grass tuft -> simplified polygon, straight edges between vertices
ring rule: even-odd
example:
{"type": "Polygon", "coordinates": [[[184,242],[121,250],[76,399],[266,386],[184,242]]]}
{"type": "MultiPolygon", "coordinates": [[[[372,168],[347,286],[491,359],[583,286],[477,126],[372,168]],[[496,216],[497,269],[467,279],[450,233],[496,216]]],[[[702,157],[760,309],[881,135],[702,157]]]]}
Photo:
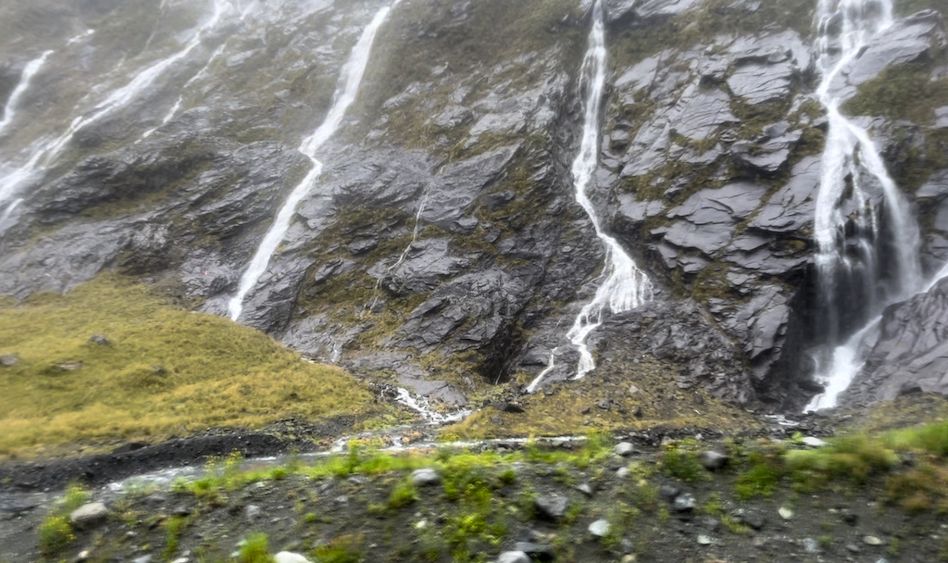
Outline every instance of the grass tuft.
{"type": "Polygon", "coordinates": [[[248,536],[243,542],[238,552],[237,563],[273,563],[274,559],[269,552],[269,540],[267,535],[263,533],[256,533],[248,536]]]}
{"type": "Polygon", "coordinates": [[[55,555],[61,552],[74,542],[76,537],[71,525],[67,517],[59,515],[54,515],[46,517],[38,528],[39,546],[40,552],[47,556],[55,555]]]}

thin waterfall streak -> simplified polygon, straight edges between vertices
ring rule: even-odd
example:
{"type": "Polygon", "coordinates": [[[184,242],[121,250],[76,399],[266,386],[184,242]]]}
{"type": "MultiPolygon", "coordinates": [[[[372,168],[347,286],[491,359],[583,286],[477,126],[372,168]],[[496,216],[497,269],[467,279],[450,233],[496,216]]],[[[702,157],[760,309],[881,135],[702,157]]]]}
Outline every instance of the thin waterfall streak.
{"type": "Polygon", "coordinates": [[[555,359],[559,349],[555,347],[551,352],[546,368],[540,372],[534,380],[526,387],[525,391],[529,394],[534,393],[539,387],[539,386],[545,379],[556,367],[555,359]]]}
{"type": "Polygon", "coordinates": [[[67,41],[66,45],[70,46],[77,43],[83,39],[92,35],[95,33],[95,29],[87,29],[85,32],[78,34],[67,41]]]}
{"type": "Polygon", "coordinates": [[[206,75],[213,64],[223,53],[227,45],[227,41],[224,41],[212,54],[205,65],[181,87],[181,92],[173,105],[161,120],[160,124],[146,131],[135,144],[137,144],[151,136],[158,129],[169,123],[178,113],[183,106],[185,94],[191,86],[206,75]]]}
{"type": "Polygon", "coordinates": [[[468,409],[462,409],[451,413],[443,414],[433,409],[427,399],[422,397],[415,398],[406,388],[398,388],[397,391],[396,401],[419,414],[429,425],[439,425],[463,421],[472,411],[468,409]]]}
{"type": "Polygon", "coordinates": [[[153,63],[140,72],[124,86],[115,90],[104,100],[93,107],[90,113],[75,117],[60,136],[36,150],[26,164],[13,171],[0,179],[0,203],[16,195],[26,182],[51,165],[73,139],[78,132],[115,111],[125,107],[143,93],[171,67],[185,58],[200,45],[204,33],[217,26],[222,18],[225,4],[223,0],[213,0],[213,11],[211,17],[203,23],[184,47],[170,56],[153,63]]]}
{"type": "MultiPolygon", "coordinates": [[[[566,337],[580,355],[573,380],[580,380],[597,366],[587,343],[588,336],[603,324],[605,308],[615,315],[637,308],[652,298],[652,286],[650,280],[625,251],[619,241],[605,232],[600,218],[588,193],[599,163],[600,125],[606,78],[606,63],[607,53],[605,31],[605,18],[602,0],[594,0],[592,26],[588,40],[588,47],[580,73],[585,83],[584,120],[580,149],[572,165],[572,176],[577,202],[586,213],[605,251],[605,263],[600,284],[593,299],[582,307],[566,337]]],[[[555,358],[551,358],[550,364],[528,388],[535,391],[553,368],[555,358]]]]}
{"type": "Polygon", "coordinates": [[[303,140],[298,150],[311,161],[311,169],[302,182],[295,186],[278,212],[274,221],[241,277],[237,292],[228,302],[228,315],[234,321],[239,319],[243,311],[245,299],[266,271],[275,252],[284,239],[299,204],[309,195],[322,172],[323,163],[316,158],[318,151],[339,129],[349,108],[355,100],[368,63],[374,41],[378,30],[387,19],[390,12],[401,0],[395,0],[392,4],[379,10],[370,23],[363,31],[342,70],[332,104],[325,119],[312,134],[303,140]]]}
{"type": "Polygon", "coordinates": [[[29,90],[33,78],[43,67],[48,59],[54,52],[53,50],[46,50],[38,57],[29,62],[23,69],[19,82],[10,95],[7,102],[4,107],[2,117],[0,120],[0,136],[2,136],[5,130],[13,121],[23,95],[29,90]]]}
{"type": "MultiPolygon", "coordinates": [[[[811,401],[807,409],[835,407],[839,396],[863,367],[867,347],[874,343],[882,309],[917,292],[923,285],[918,249],[920,240],[919,229],[907,201],[890,175],[880,154],[868,131],[842,114],[841,107],[844,99],[834,91],[836,83],[865,47],[894,25],[892,0],[877,0],[869,11],[869,0],[820,0],[818,9],[819,57],[822,78],[816,93],[826,112],[829,126],[816,205],[814,235],[817,245],[816,266],[827,328],[826,348],[817,352],[816,379],[825,384],[825,390],[811,401]],[[862,301],[868,322],[841,342],[846,333],[838,293],[847,287],[853,287],[857,301],[862,301]],[[882,213],[886,220],[895,250],[891,258],[894,270],[884,278],[879,258],[882,213]],[[863,180],[872,178],[881,189],[884,203],[880,209],[868,195],[863,180]],[[847,223],[855,227],[853,247],[847,239],[847,223]],[[848,199],[853,205],[853,216],[842,213],[848,199]],[[889,278],[891,287],[883,285],[889,278]]],[[[854,305],[847,298],[846,308],[851,311],[854,305]]]]}
{"type": "Polygon", "coordinates": [[[0,216],[0,233],[6,227],[7,222],[12,215],[16,209],[23,201],[22,197],[17,199],[15,199],[8,204],[0,216]]]}
{"type": "Polygon", "coordinates": [[[369,303],[364,306],[362,315],[372,311],[378,303],[380,296],[381,287],[385,280],[390,276],[404,263],[417,240],[420,231],[421,217],[426,209],[430,193],[431,184],[429,184],[424,191],[414,218],[414,223],[411,238],[409,242],[405,247],[394,264],[386,269],[376,283],[373,292],[373,296],[369,303]]]}

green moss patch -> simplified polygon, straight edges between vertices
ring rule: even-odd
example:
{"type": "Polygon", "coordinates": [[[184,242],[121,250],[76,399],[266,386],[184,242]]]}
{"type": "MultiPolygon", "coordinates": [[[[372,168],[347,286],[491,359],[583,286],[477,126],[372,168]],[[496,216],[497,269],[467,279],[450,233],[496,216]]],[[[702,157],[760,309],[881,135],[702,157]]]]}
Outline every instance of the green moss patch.
{"type": "Polygon", "coordinates": [[[145,288],[116,277],[104,276],[63,296],[41,294],[21,304],[0,304],[0,355],[16,356],[16,364],[0,368],[0,456],[48,454],[69,443],[105,446],[127,440],[156,440],[178,433],[225,427],[254,427],[290,417],[318,420],[344,414],[365,414],[373,397],[342,369],[308,364],[264,334],[217,317],[175,309],[145,288]],[[91,341],[92,336],[105,336],[105,344],[91,341]]]}

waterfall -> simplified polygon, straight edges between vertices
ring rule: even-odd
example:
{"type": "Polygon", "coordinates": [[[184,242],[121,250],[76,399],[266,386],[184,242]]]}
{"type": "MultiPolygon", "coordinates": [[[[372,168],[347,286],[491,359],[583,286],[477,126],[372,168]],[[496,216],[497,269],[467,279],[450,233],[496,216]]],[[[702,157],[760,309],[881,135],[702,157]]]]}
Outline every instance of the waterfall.
{"type": "Polygon", "coordinates": [[[425,398],[421,397],[415,398],[408,389],[398,387],[396,401],[419,414],[428,424],[435,425],[443,425],[462,421],[470,415],[472,411],[468,409],[461,409],[452,413],[442,414],[432,408],[429,401],[425,398]]]}
{"type": "MultiPolygon", "coordinates": [[[[571,172],[576,200],[588,216],[604,248],[606,263],[601,276],[602,280],[592,301],[584,305],[565,337],[578,352],[580,357],[574,379],[581,379],[596,367],[595,361],[587,344],[587,337],[602,324],[604,312],[607,307],[613,315],[634,309],[652,298],[652,284],[616,239],[605,232],[589,194],[589,189],[598,164],[600,144],[600,124],[606,77],[606,63],[607,55],[604,11],[601,0],[595,0],[593,8],[592,28],[589,35],[587,51],[582,66],[582,79],[584,83],[584,117],[580,150],[572,164],[571,172]]],[[[554,368],[557,350],[553,350],[547,367],[527,388],[527,392],[533,393],[543,380],[554,368]]]]}
{"type": "MultiPolygon", "coordinates": [[[[139,96],[147,92],[157,79],[173,66],[183,60],[199,46],[205,34],[218,25],[228,4],[225,0],[213,0],[213,10],[211,15],[184,46],[173,54],[150,65],[136,74],[134,78],[124,86],[114,90],[88,113],[74,118],[65,131],[57,138],[41,143],[34,151],[26,163],[0,179],[0,206],[14,197],[23,185],[37,173],[52,164],[79,131],[112,113],[127,106],[139,96]]],[[[76,41],[90,32],[75,37],[76,41]]],[[[13,210],[8,207],[7,214],[13,210]]]]}
{"type": "Polygon", "coordinates": [[[846,389],[864,364],[865,352],[878,335],[877,328],[884,308],[919,291],[923,285],[918,251],[919,230],[908,203],[889,174],[881,156],[867,131],[842,114],[840,107],[845,100],[834,87],[836,81],[844,78],[844,72],[869,43],[894,24],[892,0],[821,0],[818,8],[820,67],[823,77],[816,93],[827,114],[829,127],[823,156],[820,188],[816,203],[815,238],[818,248],[816,259],[825,347],[816,352],[817,366],[816,379],[825,385],[825,391],[813,399],[806,410],[834,407],[840,393],[846,389]],[[882,188],[882,209],[874,204],[866,190],[870,187],[882,188]],[[890,245],[891,268],[880,263],[880,246],[890,245]],[[892,237],[883,240],[883,219],[892,237]],[[843,312],[851,322],[845,322],[843,312]]]}
{"type": "Polygon", "coordinates": [[[49,57],[55,51],[47,50],[38,57],[27,64],[23,70],[19,82],[12,92],[3,110],[2,118],[0,118],[0,136],[2,136],[6,128],[12,123],[21,99],[26,91],[29,89],[32,78],[39,72],[46,62],[49,57]]]}
{"type": "Polygon", "coordinates": [[[310,170],[301,182],[295,186],[279,211],[274,222],[264,237],[241,278],[237,292],[228,302],[228,312],[231,319],[237,321],[243,310],[244,300],[265,272],[273,255],[285,236],[298,205],[309,195],[322,171],[323,163],[316,158],[317,151],[338,131],[349,108],[356,98],[370,55],[377,32],[386,20],[390,12],[401,0],[395,0],[391,5],[381,8],[363,31],[342,70],[331,107],[326,117],[313,134],[303,140],[298,150],[312,162],[310,170]]]}

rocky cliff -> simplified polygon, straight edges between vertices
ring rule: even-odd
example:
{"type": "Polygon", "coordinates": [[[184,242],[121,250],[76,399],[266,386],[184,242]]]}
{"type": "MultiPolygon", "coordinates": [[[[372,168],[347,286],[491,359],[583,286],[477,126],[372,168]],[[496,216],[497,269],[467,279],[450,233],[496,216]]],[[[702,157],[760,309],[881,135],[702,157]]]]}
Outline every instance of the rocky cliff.
{"type": "MultiPolygon", "coordinates": [[[[578,0],[402,0],[378,33],[359,93],[339,131],[319,152],[326,169],[295,212],[286,237],[245,303],[240,322],[262,329],[309,356],[453,405],[462,405],[494,384],[519,389],[544,369],[578,311],[596,292],[605,257],[590,220],[575,201],[569,166],[578,148],[583,98],[581,67],[591,23],[591,3],[578,0]]],[[[217,2],[85,0],[67,5],[47,0],[0,7],[0,103],[11,99],[30,62],[53,50],[16,105],[14,126],[0,133],[0,168],[8,184],[17,172],[29,171],[0,225],[0,292],[20,298],[39,291],[63,291],[110,269],[148,281],[195,309],[225,314],[227,301],[287,194],[311,166],[295,147],[326,118],[338,77],[362,30],[387,0],[217,2]],[[31,158],[83,116],[86,120],[52,157],[30,167],[31,158]]],[[[592,199],[604,224],[653,280],[656,297],[642,308],[612,316],[589,339],[601,368],[634,383],[646,375],[682,392],[703,389],[724,400],[779,409],[800,409],[815,392],[809,351],[819,343],[813,227],[827,119],[813,91],[818,81],[814,0],[607,0],[608,75],[601,148],[592,199]]],[[[922,225],[925,273],[932,276],[948,259],[948,75],[943,0],[897,1],[895,21],[844,72],[845,111],[867,127],[922,225]]],[[[944,393],[946,353],[940,333],[948,317],[943,284],[886,312],[880,337],[849,397],[862,402],[917,389],[944,393]]],[[[574,375],[568,353],[549,374],[548,386],[574,375]]]]}

